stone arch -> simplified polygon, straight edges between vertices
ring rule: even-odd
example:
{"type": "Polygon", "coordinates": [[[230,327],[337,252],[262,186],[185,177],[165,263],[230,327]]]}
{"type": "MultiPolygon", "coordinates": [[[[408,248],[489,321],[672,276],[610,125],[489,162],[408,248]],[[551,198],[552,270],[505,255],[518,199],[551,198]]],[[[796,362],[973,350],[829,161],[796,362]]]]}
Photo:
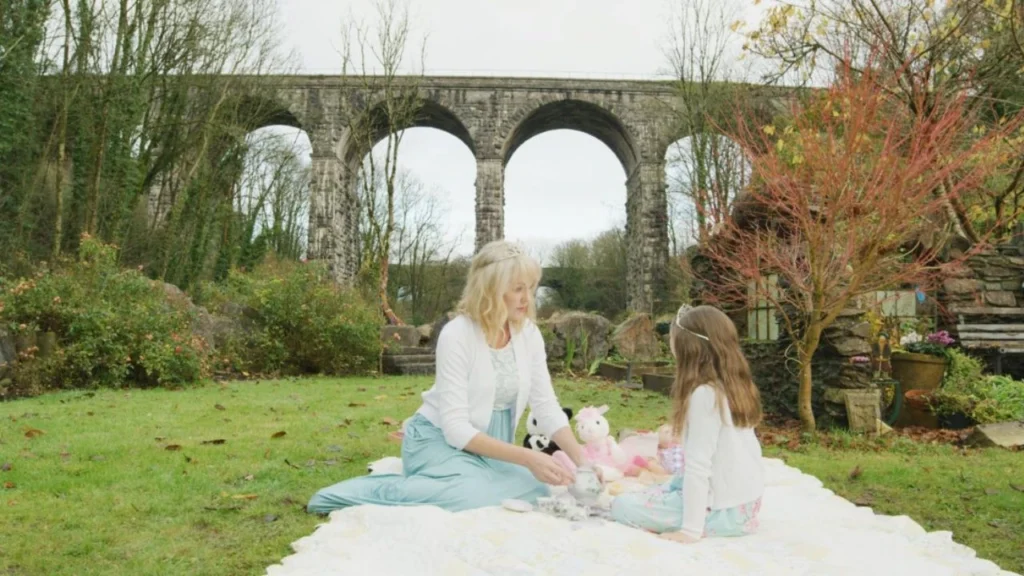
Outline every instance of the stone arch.
{"type": "MultiPolygon", "coordinates": [[[[476,155],[476,144],[471,134],[459,117],[447,107],[433,99],[426,98],[422,100],[416,115],[411,121],[399,127],[399,131],[419,127],[434,128],[452,135],[465,144],[472,154],[476,155]]],[[[363,143],[350,142],[345,146],[341,156],[347,166],[356,167],[360,165],[363,159],[373,148],[378,143],[389,135],[389,124],[384,103],[379,102],[364,112],[354,123],[354,129],[359,131],[368,130],[371,137],[363,143]]]]}
{"type": "Polygon", "coordinates": [[[247,131],[250,132],[269,126],[281,125],[307,131],[308,129],[296,114],[286,105],[275,99],[257,95],[246,95],[239,98],[234,112],[237,123],[247,131]]]}
{"type": "Polygon", "coordinates": [[[502,166],[507,165],[515,151],[531,138],[548,131],[562,129],[579,131],[594,137],[609,147],[619,160],[627,176],[632,173],[641,160],[640,151],[634,136],[622,121],[611,111],[601,106],[581,100],[568,98],[544,103],[523,113],[504,139],[501,152],[502,166]]]}

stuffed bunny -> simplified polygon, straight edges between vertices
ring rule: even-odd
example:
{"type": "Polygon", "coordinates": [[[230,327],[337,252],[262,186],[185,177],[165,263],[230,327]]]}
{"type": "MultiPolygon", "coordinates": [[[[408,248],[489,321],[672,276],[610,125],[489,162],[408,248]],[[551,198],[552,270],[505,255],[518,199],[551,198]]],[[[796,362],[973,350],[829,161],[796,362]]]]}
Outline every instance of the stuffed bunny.
{"type": "Polygon", "coordinates": [[[641,469],[646,468],[646,461],[639,457],[632,458],[620,448],[614,438],[609,435],[609,423],[603,414],[609,410],[607,404],[600,407],[586,407],[580,410],[576,417],[576,434],[583,443],[584,454],[591,463],[602,467],[602,473],[607,481],[614,481],[614,478],[623,474],[630,475],[637,475],[641,469]]]}

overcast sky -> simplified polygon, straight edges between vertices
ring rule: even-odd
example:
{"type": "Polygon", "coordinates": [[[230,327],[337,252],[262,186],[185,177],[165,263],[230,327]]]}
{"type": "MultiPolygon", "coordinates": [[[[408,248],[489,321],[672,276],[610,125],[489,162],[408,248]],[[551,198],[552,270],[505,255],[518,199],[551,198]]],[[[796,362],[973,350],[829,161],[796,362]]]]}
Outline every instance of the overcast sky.
{"type": "MultiPolygon", "coordinates": [[[[428,34],[426,74],[571,77],[654,78],[669,72],[664,53],[671,15],[678,8],[669,0],[412,0],[410,4],[415,35],[428,34]]],[[[505,237],[525,243],[538,253],[547,252],[553,245],[573,238],[590,238],[625,221],[625,173],[611,151],[598,140],[576,131],[552,131],[535,137],[518,149],[508,164],[505,177],[505,237]]],[[[442,197],[449,210],[447,228],[453,240],[461,234],[461,253],[472,253],[474,230],[475,161],[467,148],[455,138],[438,130],[418,128],[406,132],[400,152],[400,166],[442,197]]],[[[349,13],[371,22],[374,14],[372,0],[279,0],[285,47],[295,50],[302,73],[315,74],[339,73],[342,24],[349,13]]],[[[757,19],[753,0],[736,0],[739,18],[752,22],[757,19]]],[[[299,135],[298,145],[308,147],[308,140],[299,135]]],[[[742,40],[737,36],[734,43],[737,49],[742,40]]]]}

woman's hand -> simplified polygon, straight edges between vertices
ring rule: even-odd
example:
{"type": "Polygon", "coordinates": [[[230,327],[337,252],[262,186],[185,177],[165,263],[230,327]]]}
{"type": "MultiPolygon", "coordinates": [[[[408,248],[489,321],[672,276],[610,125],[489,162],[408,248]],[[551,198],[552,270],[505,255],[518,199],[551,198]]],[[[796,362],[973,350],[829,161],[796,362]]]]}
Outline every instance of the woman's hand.
{"type": "Polygon", "coordinates": [[[556,462],[551,456],[542,452],[530,451],[524,464],[538,481],[551,485],[564,486],[573,483],[572,475],[561,465],[556,462]]]}
{"type": "Polygon", "coordinates": [[[660,538],[684,544],[694,543],[700,540],[683,532],[675,531],[677,532],[669,532],[660,534],[660,538]]]}

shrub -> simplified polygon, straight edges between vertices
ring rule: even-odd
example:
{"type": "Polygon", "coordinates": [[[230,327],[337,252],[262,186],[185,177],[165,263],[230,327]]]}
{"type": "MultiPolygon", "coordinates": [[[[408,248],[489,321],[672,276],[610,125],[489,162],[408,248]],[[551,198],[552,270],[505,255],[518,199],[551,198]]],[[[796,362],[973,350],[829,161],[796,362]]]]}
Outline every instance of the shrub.
{"type": "Polygon", "coordinates": [[[118,268],[116,248],[84,236],[76,260],[62,262],[52,270],[44,268],[33,276],[0,285],[0,321],[14,334],[55,333],[58,349],[46,359],[37,358],[35,349],[26,350],[14,371],[15,386],[6,395],[28,395],[58,388],[76,388],[173,385],[192,383],[205,376],[205,348],[200,340],[191,336],[191,317],[188,311],[170,305],[161,286],[136,271],[118,268]]]}
{"type": "Polygon", "coordinates": [[[946,415],[961,413],[966,415],[979,424],[1005,421],[1024,420],[1024,382],[1000,375],[983,375],[983,365],[981,361],[955,349],[948,349],[950,364],[942,385],[933,397],[933,408],[937,414],[946,415]]]}
{"type": "Polygon", "coordinates": [[[299,263],[270,260],[249,273],[234,270],[223,283],[203,285],[199,297],[200,301],[212,309],[229,302],[243,306],[254,325],[230,343],[228,354],[238,369],[258,373],[320,373],[337,375],[369,372],[377,367],[381,350],[380,335],[381,318],[377,310],[353,291],[342,288],[331,281],[326,269],[318,263],[299,263]]]}

